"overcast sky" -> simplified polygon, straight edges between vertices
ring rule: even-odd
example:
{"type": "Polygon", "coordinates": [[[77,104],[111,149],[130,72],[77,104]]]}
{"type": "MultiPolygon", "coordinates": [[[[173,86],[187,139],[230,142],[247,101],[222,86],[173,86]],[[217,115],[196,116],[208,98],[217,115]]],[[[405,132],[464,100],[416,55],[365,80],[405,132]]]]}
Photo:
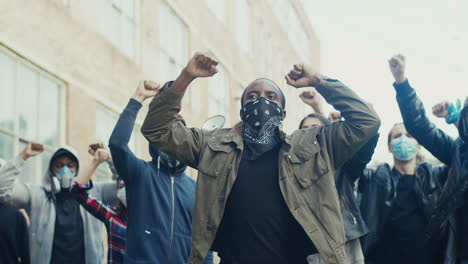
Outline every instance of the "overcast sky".
{"type": "MultiPolygon", "coordinates": [[[[392,85],[393,79],[388,67],[387,59],[398,52],[404,54],[407,59],[407,76],[423,101],[428,112],[433,104],[443,100],[464,99],[468,94],[468,0],[397,0],[387,1],[365,0],[328,0],[324,1],[304,0],[312,24],[321,42],[321,69],[324,74],[339,79],[355,90],[365,99],[373,103],[382,120],[381,137],[374,159],[391,162],[392,158],[387,148],[385,140],[388,131],[395,122],[401,122],[401,118],[395,98],[395,93],[392,85]]],[[[447,125],[443,120],[437,120],[430,114],[431,120],[454,137],[458,134],[455,128],[447,125]]]]}

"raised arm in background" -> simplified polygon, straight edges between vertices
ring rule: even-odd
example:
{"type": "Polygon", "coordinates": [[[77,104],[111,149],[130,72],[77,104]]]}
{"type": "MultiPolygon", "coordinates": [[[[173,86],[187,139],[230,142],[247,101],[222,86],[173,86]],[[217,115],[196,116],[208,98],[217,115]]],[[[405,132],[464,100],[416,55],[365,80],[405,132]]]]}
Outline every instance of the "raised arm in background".
{"type": "Polygon", "coordinates": [[[28,189],[24,183],[20,182],[19,177],[21,170],[25,163],[25,161],[32,157],[39,155],[44,151],[44,146],[41,144],[33,142],[29,142],[21,153],[15,158],[4,164],[0,169],[0,203],[10,207],[28,209],[30,204],[31,197],[28,189]]]}
{"type": "Polygon", "coordinates": [[[128,145],[134,128],[135,122],[138,112],[141,108],[144,101],[158,94],[160,86],[156,83],[145,81],[141,81],[119,118],[109,140],[109,148],[111,153],[114,166],[120,176],[128,186],[132,181],[132,177],[138,177],[138,163],[144,163],[144,161],[136,157],[130,149],[128,145]]]}
{"type": "Polygon", "coordinates": [[[417,95],[415,90],[411,87],[405,74],[406,61],[404,56],[400,54],[392,57],[389,61],[390,69],[395,79],[394,88],[395,86],[397,100],[404,123],[407,130],[417,141],[437,158],[445,164],[450,166],[453,152],[452,151],[455,141],[450,136],[440,129],[439,129],[428,119],[422,102],[417,95]]]}

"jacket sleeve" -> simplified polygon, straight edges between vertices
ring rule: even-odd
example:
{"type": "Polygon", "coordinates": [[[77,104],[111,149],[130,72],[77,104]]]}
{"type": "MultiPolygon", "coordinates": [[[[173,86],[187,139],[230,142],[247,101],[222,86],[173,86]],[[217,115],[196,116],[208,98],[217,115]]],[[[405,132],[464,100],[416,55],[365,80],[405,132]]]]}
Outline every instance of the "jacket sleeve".
{"type": "Polygon", "coordinates": [[[29,210],[30,201],[31,197],[29,189],[24,183],[20,182],[19,177],[21,170],[25,163],[18,155],[15,159],[9,161],[3,165],[0,169],[0,203],[15,208],[23,208],[29,210]]]}
{"type": "Polygon", "coordinates": [[[138,167],[145,162],[142,160],[137,158],[130,149],[128,145],[132,134],[137,114],[142,105],[137,101],[131,98],[126,107],[120,116],[118,121],[111,135],[109,142],[109,148],[112,156],[112,160],[116,171],[122,178],[125,182],[129,186],[132,182],[132,178],[138,176],[138,167]]]}
{"type": "Polygon", "coordinates": [[[337,122],[323,127],[323,134],[325,137],[326,145],[331,164],[335,169],[341,166],[348,160],[366,143],[374,136],[376,135],[380,126],[380,120],[374,109],[358,96],[353,91],[337,80],[327,79],[321,81],[316,88],[329,104],[331,104],[336,110],[340,111],[345,120],[344,122],[337,122]]]}
{"type": "Polygon", "coordinates": [[[204,264],[213,264],[214,259],[213,254],[213,252],[211,251],[209,251],[203,263],[204,264]]]}
{"type": "Polygon", "coordinates": [[[200,154],[203,144],[203,134],[202,130],[194,128],[188,128],[176,121],[176,115],[181,111],[181,103],[184,93],[176,94],[169,88],[172,82],[168,82],[164,86],[162,90],[152,101],[149,106],[149,110],[142,127],[141,132],[150,143],[155,145],[158,149],[185,164],[191,167],[196,168],[198,164],[200,154]]]}
{"type": "Polygon", "coordinates": [[[450,165],[452,158],[452,151],[455,141],[451,137],[435,126],[432,122],[430,122],[425,112],[424,106],[414,90],[407,80],[403,83],[394,85],[396,91],[398,103],[406,129],[420,144],[446,165],[450,165]]]}
{"type": "Polygon", "coordinates": [[[83,207],[87,211],[102,222],[107,225],[109,224],[109,220],[114,217],[118,217],[116,213],[107,205],[98,200],[92,196],[88,194],[87,190],[91,189],[93,186],[92,182],[90,181],[89,185],[82,185],[75,182],[72,185],[70,189],[71,193],[74,194],[75,198],[83,207]]]}
{"type": "Polygon", "coordinates": [[[345,163],[343,167],[346,171],[350,181],[350,182],[354,182],[363,176],[364,170],[369,162],[370,162],[374,153],[374,150],[377,144],[379,137],[379,133],[373,137],[353,156],[351,160],[349,160],[345,163]]]}

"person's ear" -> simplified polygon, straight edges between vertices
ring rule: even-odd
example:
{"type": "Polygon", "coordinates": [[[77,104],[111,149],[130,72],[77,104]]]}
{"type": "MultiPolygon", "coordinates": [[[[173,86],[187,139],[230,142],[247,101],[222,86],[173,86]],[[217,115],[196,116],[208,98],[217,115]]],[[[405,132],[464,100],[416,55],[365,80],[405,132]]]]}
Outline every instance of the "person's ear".
{"type": "Polygon", "coordinates": [[[388,148],[390,153],[393,153],[393,147],[391,143],[392,142],[388,143],[388,148]]]}
{"type": "Polygon", "coordinates": [[[286,110],[283,110],[282,113],[282,121],[285,119],[286,115],[286,110]]]}

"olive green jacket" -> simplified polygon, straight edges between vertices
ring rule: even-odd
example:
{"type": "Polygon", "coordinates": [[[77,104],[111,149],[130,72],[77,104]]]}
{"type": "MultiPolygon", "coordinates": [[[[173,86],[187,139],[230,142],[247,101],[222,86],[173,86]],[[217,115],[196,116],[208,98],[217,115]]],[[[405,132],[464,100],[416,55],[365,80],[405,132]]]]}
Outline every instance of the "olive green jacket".
{"type": "MultiPolygon", "coordinates": [[[[328,79],[321,82],[317,89],[329,103],[341,112],[346,121],[325,126],[295,131],[292,135],[287,136],[282,132],[282,143],[279,153],[279,185],[286,203],[292,214],[307,234],[327,264],[344,263],[345,255],[344,245],[345,237],[338,197],[334,181],[334,170],[345,162],[373,136],[378,132],[380,121],[375,111],[351,90],[338,81],[328,79]]],[[[192,231],[192,248],[189,263],[201,264],[210,249],[221,221],[228,196],[236,179],[243,149],[242,122],[231,129],[219,129],[212,131],[207,131],[196,128],[188,128],[175,121],[180,110],[183,93],[177,94],[168,89],[172,83],[169,82],[151,102],[148,113],[141,130],[145,137],[162,151],[199,171],[196,194],[196,201],[192,231]]]]}

